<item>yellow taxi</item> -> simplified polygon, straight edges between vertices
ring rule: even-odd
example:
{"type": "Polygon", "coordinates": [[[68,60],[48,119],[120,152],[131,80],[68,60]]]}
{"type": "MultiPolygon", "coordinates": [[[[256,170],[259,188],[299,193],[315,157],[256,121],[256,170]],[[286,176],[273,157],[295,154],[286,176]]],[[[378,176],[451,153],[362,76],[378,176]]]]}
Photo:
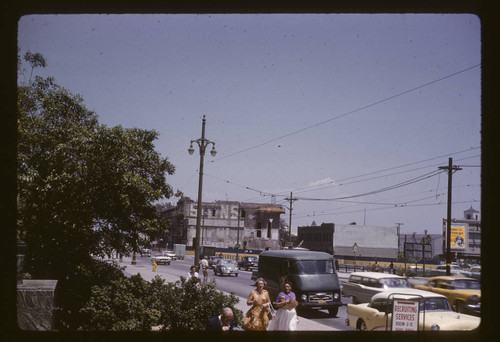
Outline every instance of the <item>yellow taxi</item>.
{"type": "Polygon", "coordinates": [[[439,276],[430,278],[425,284],[418,285],[412,284],[414,288],[441,294],[446,296],[453,310],[460,313],[465,313],[480,316],[481,308],[481,290],[480,283],[477,279],[457,276],[439,276]]]}

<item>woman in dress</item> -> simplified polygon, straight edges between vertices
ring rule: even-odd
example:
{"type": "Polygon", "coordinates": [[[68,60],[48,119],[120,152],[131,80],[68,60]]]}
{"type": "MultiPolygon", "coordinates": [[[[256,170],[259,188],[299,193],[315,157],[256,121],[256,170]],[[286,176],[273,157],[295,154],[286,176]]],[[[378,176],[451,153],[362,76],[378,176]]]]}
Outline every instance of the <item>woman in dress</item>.
{"type": "Polygon", "coordinates": [[[248,297],[247,301],[247,305],[252,306],[245,315],[243,325],[244,330],[266,331],[269,323],[268,309],[271,304],[270,298],[268,292],[264,289],[265,283],[264,279],[258,278],[255,283],[256,289],[251,292],[248,297]]]}
{"type": "Polygon", "coordinates": [[[284,291],[280,292],[276,301],[275,306],[277,310],[276,316],[272,319],[268,327],[268,330],[297,330],[298,317],[295,308],[298,304],[295,293],[292,292],[292,284],[288,281],[284,281],[284,291]]]}

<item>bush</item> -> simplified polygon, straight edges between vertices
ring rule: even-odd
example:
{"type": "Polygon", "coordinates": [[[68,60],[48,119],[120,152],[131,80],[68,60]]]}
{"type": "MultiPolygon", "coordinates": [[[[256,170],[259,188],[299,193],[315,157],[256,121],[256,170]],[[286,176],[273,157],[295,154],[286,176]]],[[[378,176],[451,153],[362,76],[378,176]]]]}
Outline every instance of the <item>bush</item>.
{"type": "Polygon", "coordinates": [[[127,279],[120,279],[102,287],[97,286],[93,287],[91,298],[85,307],[81,309],[81,313],[87,315],[88,320],[80,329],[87,330],[135,330],[148,331],[154,326],[160,326],[161,330],[184,331],[203,330],[209,318],[221,314],[223,307],[232,307],[234,314],[234,324],[241,326],[243,316],[242,312],[233,306],[240,300],[233,294],[228,295],[215,289],[214,281],[200,287],[191,279],[186,282],[184,278],[174,283],[167,283],[157,275],[151,282],[145,281],[139,274],[127,279]]]}

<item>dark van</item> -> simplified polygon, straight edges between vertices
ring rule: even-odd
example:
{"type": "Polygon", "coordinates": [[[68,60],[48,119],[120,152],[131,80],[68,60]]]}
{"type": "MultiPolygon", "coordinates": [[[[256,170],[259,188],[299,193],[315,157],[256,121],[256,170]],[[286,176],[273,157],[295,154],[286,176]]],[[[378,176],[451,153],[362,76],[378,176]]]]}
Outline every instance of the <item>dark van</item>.
{"type": "Polygon", "coordinates": [[[285,279],[289,280],[292,284],[292,290],[295,294],[299,303],[298,310],[305,309],[327,309],[331,317],[335,317],[338,312],[338,308],[342,306],[341,297],[341,288],[337,273],[334,264],[333,256],[327,253],[314,251],[302,250],[277,250],[275,251],[264,251],[259,254],[259,261],[258,276],[263,278],[267,283],[266,287],[273,302],[276,300],[278,293],[284,289],[283,283],[285,279]]]}

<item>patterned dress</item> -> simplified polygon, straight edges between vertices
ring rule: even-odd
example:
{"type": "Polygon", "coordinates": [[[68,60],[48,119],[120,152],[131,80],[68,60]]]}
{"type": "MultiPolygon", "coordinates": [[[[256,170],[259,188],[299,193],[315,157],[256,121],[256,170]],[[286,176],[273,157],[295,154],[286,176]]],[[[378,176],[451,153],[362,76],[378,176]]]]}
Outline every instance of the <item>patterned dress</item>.
{"type": "Polygon", "coordinates": [[[245,315],[243,325],[244,330],[262,331],[266,331],[269,323],[268,310],[260,305],[266,303],[270,303],[269,293],[265,289],[260,293],[256,290],[252,290],[251,294],[255,302],[245,315]]]}

